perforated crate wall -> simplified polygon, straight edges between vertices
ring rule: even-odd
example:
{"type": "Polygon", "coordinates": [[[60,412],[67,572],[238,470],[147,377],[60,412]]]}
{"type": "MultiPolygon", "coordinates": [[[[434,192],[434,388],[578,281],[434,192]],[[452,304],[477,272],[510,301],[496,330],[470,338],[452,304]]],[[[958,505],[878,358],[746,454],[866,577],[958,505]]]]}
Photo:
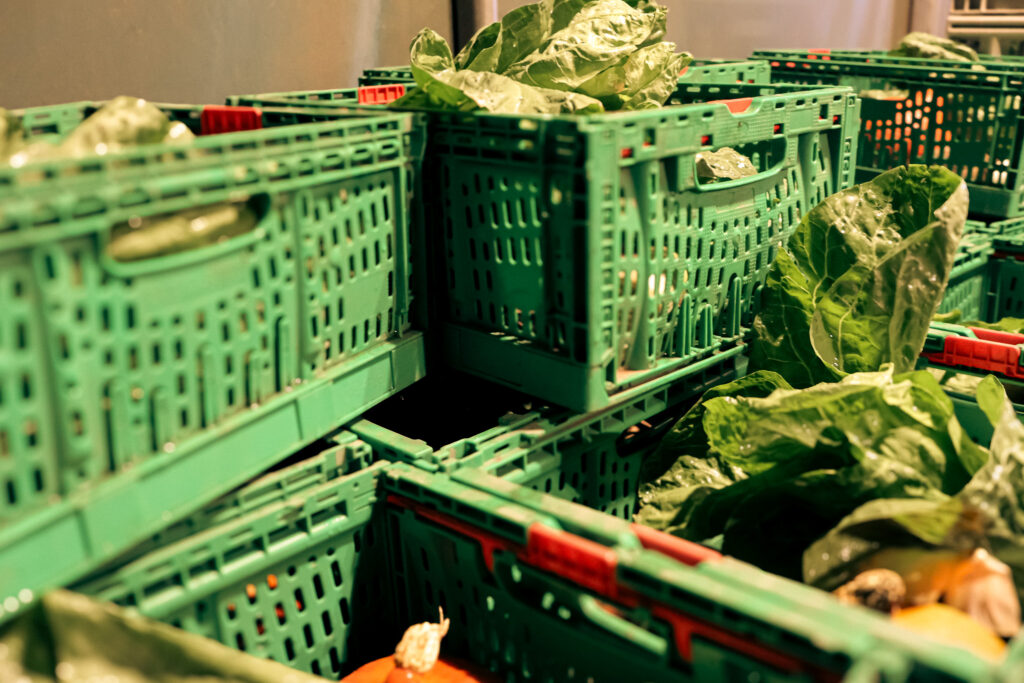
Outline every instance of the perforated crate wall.
{"type": "Polygon", "coordinates": [[[449,364],[580,411],[607,405],[612,395],[649,378],[711,356],[740,342],[755,311],[759,290],[775,253],[808,209],[852,180],[853,141],[844,131],[857,129],[857,102],[840,89],[771,94],[767,87],[680,87],[673,102],[700,102],[746,94],[763,96],[723,105],[668,107],[659,111],[594,117],[539,119],[500,116],[439,114],[431,118],[428,157],[439,165],[434,205],[436,220],[444,227],[443,276],[448,292],[445,352],[449,364]],[[696,156],[729,145],[750,157],[759,171],[756,177],[718,184],[699,184],[694,169],[696,156]]]}
{"type": "Polygon", "coordinates": [[[857,158],[858,180],[865,180],[882,171],[907,163],[941,164],[960,174],[970,185],[972,212],[1004,218],[1024,214],[1024,179],[1021,175],[1022,154],[1018,140],[1021,128],[1021,88],[1024,83],[1024,62],[986,60],[979,71],[962,63],[893,57],[881,52],[825,51],[816,52],[786,51],[756,52],[754,56],[771,60],[773,80],[783,82],[849,85],[859,92],[870,90],[887,91],[893,95],[863,99],[862,128],[857,158]]]}
{"type": "MultiPolygon", "coordinates": [[[[9,407],[2,416],[15,459],[1,476],[0,517],[9,517],[54,494],[64,494],[155,454],[174,452],[233,417],[263,409],[295,386],[359,364],[367,351],[409,330],[409,120],[400,114],[348,117],[308,110],[277,113],[267,109],[262,122],[279,128],[201,137],[186,147],[150,146],[94,159],[52,161],[0,172],[0,252],[13,301],[0,310],[0,328],[11,328],[0,343],[20,348],[11,386],[0,399],[9,407]],[[244,202],[259,216],[255,229],[229,240],[177,254],[119,263],[106,252],[113,230],[219,202],[244,202]]],[[[73,112],[81,119],[97,108],[96,102],[24,111],[25,122],[67,121],[73,112]]],[[[207,112],[201,107],[166,107],[167,112],[197,128],[207,112]]],[[[368,406],[393,389],[386,385],[365,392],[368,406]]],[[[38,135],[51,134],[40,122],[38,135]]]]}
{"type": "Polygon", "coordinates": [[[74,589],[138,609],[142,613],[241,650],[329,678],[339,678],[354,657],[357,663],[375,653],[381,657],[394,648],[389,604],[392,598],[382,529],[372,518],[377,499],[377,479],[387,466],[368,445],[347,432],[323,453],[263,478],[197,515],[186,534],[184,525],[122,566],[109,568],[74,589]],[[262,500],[259,505],[240,502],[253,496],[262,500]]]}

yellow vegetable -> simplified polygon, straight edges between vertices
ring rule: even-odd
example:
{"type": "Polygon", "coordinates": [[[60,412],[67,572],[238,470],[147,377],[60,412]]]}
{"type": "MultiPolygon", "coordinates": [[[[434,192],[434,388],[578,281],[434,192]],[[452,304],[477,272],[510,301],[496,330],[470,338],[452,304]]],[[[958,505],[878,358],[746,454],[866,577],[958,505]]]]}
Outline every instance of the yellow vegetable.
{"type": "Polygon", "coordinates": [[[943,604],[934,604],[898,610],[892,617],[894,622],[917,633],[948,644],[966,649],[980,656],[995,659],[1002,657],[1005,650],[1005,643],[993,632],[960,610],[943,604]]]}

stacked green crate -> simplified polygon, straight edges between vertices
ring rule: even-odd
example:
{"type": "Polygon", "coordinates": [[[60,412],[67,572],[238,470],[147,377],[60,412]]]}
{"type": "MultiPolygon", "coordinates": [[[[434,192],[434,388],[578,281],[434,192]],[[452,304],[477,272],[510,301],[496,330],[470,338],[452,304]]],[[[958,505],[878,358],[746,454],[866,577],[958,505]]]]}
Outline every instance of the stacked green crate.
{"type": "Polygon", "coordinates": [[[755,57],[770,61],[774,81],[813,84],[846,85],[865,95],[857,160],[858,180],[865,180],[882,171],[906,163],[941,164],[962,175],[969,184],[972,212],[1002,219],[1024,214],[1024,161],[1018,141],[1021,129],[1021,88],[1024,83],[1024,63],[988,61],[974,65],[957,62],[896,57],[883,52],[781,50],[755,52],[755,57]]]}
{"type": "MultiPolygon", "coordinates": [[[[67,582],[198,507],[424,375],[423,335],[410,327],[409,218],[413,117],[404,114],[327,112],[163,106],[166,113],[201,133],[242,129],[226,135],[205,134],[185,145],[147,145],[114,154],[0,168],[0,350],[5,360],[0,369],[0,539],[0,595],[10,611],[20,595],[67,582]],[[226,204],[251,210],[257,218],[253,228],[233,238],[167,255],[154,251],[124,261],[108,248],[117,235],[185,210],[226,204]]],[[[93,102],[15,112],[34,139],[64,133],[100,105],[93,102]]]]}

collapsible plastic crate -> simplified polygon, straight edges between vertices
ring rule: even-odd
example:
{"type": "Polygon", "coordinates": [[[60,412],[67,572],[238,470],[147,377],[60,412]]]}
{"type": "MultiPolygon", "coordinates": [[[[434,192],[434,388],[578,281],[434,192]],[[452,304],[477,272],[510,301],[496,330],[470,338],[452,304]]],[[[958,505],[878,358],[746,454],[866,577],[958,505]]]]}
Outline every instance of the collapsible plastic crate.
{"type": "Polygon", "coordinates": [[[950,276],[945,295],[938,309],[939,314],[959,310],[964,320],[984,320],[988,314],[990,277],[990,260],[993,253],[991,237],[984,223],[969,221],[965,226],[963,235],[950,276]]]}
{"type": "MultiPolygon", "coordinates": [[[[0,600],[70,580],[365,410],[425,374],[422,335],[410,328],[409,247],[410,163],[419,152],[412,144],[410,115],[166,106],[165,110],[201,132],[243,129],[230,135],[205,135],[186,145],[149,145],[116,154],[0,169],[0,391],[0,600]],[[259,217],[255,230],[219,243],[168,256],[118,262],[106,251],[113,230],[145,218],[223,202],[245,202],[259,217]]],[[[41,127],[47,118],[65,130],[71,107],[83,118],[99,105],[80,104],[21,113],[41,127]]]]}
{"type": "MultiPolygon", "coordinates": [[[[444,359],[452,366],[576,410],[591,410],[608,404],[616,393],[660,376],[684,377],[721,353],[738,353],[770,263],[804,213],[832,193],[852,184],[859,102],[847,89],[776,85],[680,85],[665,109],[584,116],[526,116],[431,112],[428,116],[428,145],[424,196],[428,198],[427,237],[441,243],[434,255],[437,298],[432,317],[442,327],[444,359]],[[697,157],[730,145],[750,157],[759,171],[753,176],[716,184],[697,180],[697,157]]],[[[289,103],[278,95],[233,97],[234,102],[269,106],[289,103]]],[[[325,104],[301,100],[293,103],[319,107],[325,104]]]]}
{"type": "Polygon", "coordinates": [[[960,62],[893,57],[884,52],[820,51],[756,51],[754,56],[771,61],[773,81],[847,85],[859,92],[867,90],[904,91],[903,97],[864,98],[862,116],[863,125],[857,157],[858,181],[866,180],[881,172],[906,163],[941,164],[962,175],[969,184],[971,209],[974,213],[996,217],[1012,217],[1024,214],[1024,158],[1021,146],[1021,89],[1024,85],[1024,63],[986,61],[976,67],[960,62]]]}
{"type": "Polygon", "coordinates": [[[433,201],[432,218],[441,239],[437,288],[447,287],[447,299],[437,313],[444,321],[444,353],[450,366],[491,379],[576,410],[592,410],[608,404],[617,393],[663,375],[699,369],[700,362],[740,348],[770,263],[806,211],[852,181],[859,102],[844,89],[772,92],[768,86],[680,86],[671,104],[662,110],[586,117],[528,117],[442,113],[430,115],[427,163],[438,170],[425,194],[433,201]],[[751,158],[758,171],[755,176],[717,183],[698,180],[696,166],[700,155],[731,146],[751,158]]]}
{"type": "Polygon", "coordinates": [[[423,445],[363,422],[334,438],[322,453],[262,477],[196,518],[192,531],[75,586],[76,590],[133,607],[145,614],[254,654],[333,679],[392,651],[406,626],[435,618],[438,605],[452,621],[441,655],[470,658],[509,681],[740,680],[837,680],[845,673],[867,677],[910,672],[915,680],[943,676],[973,681],[995,669],[963,651],[926,642],[866,611],[843,608],[825,593],[771,576],[705,548],[528,489],[475,468],[456,469],[450,477],[403,463],[388,463],[360,434],[368,431],[414,462],[423,445]]]}

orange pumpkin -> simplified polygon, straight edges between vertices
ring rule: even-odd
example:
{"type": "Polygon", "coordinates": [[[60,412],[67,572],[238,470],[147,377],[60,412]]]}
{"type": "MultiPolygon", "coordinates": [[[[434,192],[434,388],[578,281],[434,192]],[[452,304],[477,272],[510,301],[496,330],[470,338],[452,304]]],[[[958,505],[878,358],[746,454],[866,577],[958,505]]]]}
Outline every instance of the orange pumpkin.
{"type": "Polygon", "coordinates": [[[340,683],[500,683],[496,677],[472,665],[453,660],[443,661],[439,659],[441,641],[448,631],[450,621],[445,618],[441,610],[439,624],[423,623],[412,626],[407,629],[393,656],[370,662],[343,679],[340,683]]]}
{"type": "Polygon", "coordinates": [[[453,660],[438,660],[428,672],[420,673],[397,667],[393,657],[386,657],[366,664],[342,680],[341,683],[499,683],[499,679],[469,664],[453,660]]]}

